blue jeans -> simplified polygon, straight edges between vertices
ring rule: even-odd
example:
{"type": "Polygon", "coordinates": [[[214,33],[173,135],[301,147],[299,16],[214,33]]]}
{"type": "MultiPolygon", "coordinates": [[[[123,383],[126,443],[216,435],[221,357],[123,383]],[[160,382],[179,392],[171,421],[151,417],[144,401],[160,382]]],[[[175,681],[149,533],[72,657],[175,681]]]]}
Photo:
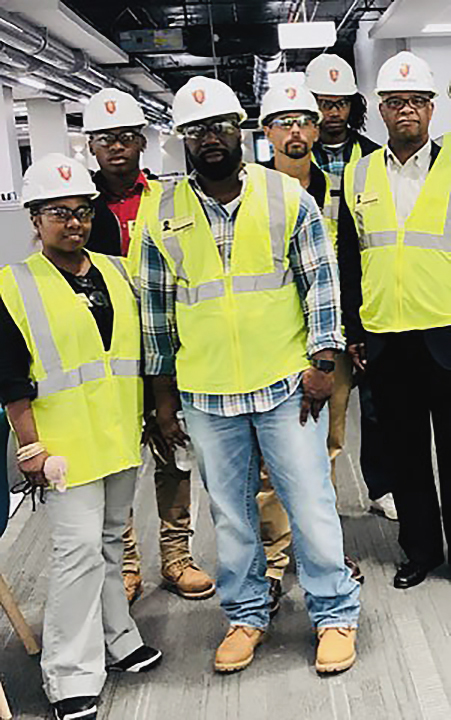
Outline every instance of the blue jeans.
{"type": "Polygon", "coordinates": [[[344,563],[342,530],[336,508],[336,499],[330,476],[330,465],[327,448],[328,408],[323,409],[316,424],[310,416],[304,428],[300,425],[299,418],[302,392],[299,388],[292,396],[271,411],[227,417],[204,413],[183,400],[183,409],[203,480],[209,495],[217,542],[218,562],[217,588],[222,606],[231,624],[244,624],[264,629],[269,623],[268,582],[265,577],[266,561],[260,535],[258,511],[255,497],[260,488],[259,462],[260,449],[270,473],[271,481],[289,516],[299,583],[304,590],[307,608],[314,627],[337,626],[356,626],[359,614],[359,586],[344,563]]]}

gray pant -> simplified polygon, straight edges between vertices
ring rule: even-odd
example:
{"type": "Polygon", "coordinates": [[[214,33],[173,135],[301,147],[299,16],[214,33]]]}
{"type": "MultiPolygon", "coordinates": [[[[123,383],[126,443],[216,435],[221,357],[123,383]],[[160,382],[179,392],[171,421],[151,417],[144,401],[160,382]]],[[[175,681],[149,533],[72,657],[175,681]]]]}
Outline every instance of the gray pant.
{"type": "Polygon", "coordinates": [[[45,611],[41,665],[45,692],[52,703],[70,697],[99,695],[105,681],[105,647],[112,661],[121,660],[142,645],[141,636],[129,613],[121,572],[123,548],[122,536],[133,500],[136,477],[136,467],[81,486],[71,488],[62,494],[52,490],[47,493],[46,506],[51,529],[53,546],[48,597],[45,611]]]}

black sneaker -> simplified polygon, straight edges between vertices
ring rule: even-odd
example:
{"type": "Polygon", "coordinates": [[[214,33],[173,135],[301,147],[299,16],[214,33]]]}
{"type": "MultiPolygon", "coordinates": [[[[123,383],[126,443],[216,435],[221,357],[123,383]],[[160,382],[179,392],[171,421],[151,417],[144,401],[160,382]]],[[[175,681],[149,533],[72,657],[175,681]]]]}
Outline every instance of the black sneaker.
{"type": "Polygon", "coordinates": [[[161,651],[145,645],[143,645],[126,657],[110,666],[109,669],[117,671],[138,673],[147,671],[157,664],[162,659],[162,653],[161,651]]]}
{"type": "Polygon", "coordinates": [[[270,583],[269,593],[270,597],[270,606],[269,613],[272,620],[276,615],[280,608],[280,598],[282,594],[282,585],[280,579],[270,578],[269,577],[270,583]]]}
{"type": "Polygon", "coordinates": [[[97,720],[97,697],[87,696],[80,697],[68,698],[52,704],[56,720],[97,720]]]}

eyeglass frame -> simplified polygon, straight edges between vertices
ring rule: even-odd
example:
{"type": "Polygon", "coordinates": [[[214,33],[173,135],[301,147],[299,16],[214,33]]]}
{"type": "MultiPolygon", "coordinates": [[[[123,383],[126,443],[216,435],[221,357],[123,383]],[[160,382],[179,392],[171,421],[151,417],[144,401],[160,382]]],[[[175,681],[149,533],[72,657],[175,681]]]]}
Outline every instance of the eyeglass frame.
{"type": "Polygon", "coordinates": [[[222,135],[232,135],[234,131],[240,129],[240,125],[238,121],[234,120],[218,120],[210,123],[203,122],[201,123],[192,123],[181,127],[178,131],[179,137],[190,140],[198,141],[203,139],[210,131],[217,136],[222,135]],[[192,130],[195,128],[203,128],[202,134],[190,136],[190,128],[192,130]],[[218,131],[213,128],[223,125],[223,129],[218,131]],[[224,131],[224,126],[227,126],[231,129],[224,131]]]}
{"type": "Polygon", "coordinates": [[[31,209],[31,215],[34,217],[38,215],[44,215],[50,219],[50,221],[59,224],[66,224],[74,218],[76,218],[79,223],[85,223],[92,220],[95,215],[95,208],[91,205],[81,205],[74,209],[69,208],[65,206],[45,206],[31,209]],[[76,214],[81,210],[89,211],[85,218],[80,217],[76,214]],[[64,211],[66,218],[58,217],[57,211],[64,211]]]}
{"type": "Polygon", "coordinates": [[[420,110],[426,108],[432,100],[431,96],[426,96],[417,94],[419,95],[414,95],[407,98],[402,98],[398,96],[391,96],[387,98],[381,97],[381,104],[385,105],[389,110],[396,112],[400,112],[407,106],[415,110],[420,110]],[[392,101],[398,101],[403,104],[399,107],[391,107],[388,103],[392,101]],[[412,104],[412,100],[420,100],[425,103],[416,106],[412,104]]]}
{"type": "Polygon", "coordinates": [[[350,106],[352,101],[351,97],[342,97],[334,101],[327,99],[323,99],[317,96],[316,97],[318,106],[321,111],[329,111],[335,108],[337,110],[342,110],[346,109],[350,106]]]}
{"type": "Polygon", "coordinates": [[[118,142],[125,147],[130,147],[140,139],[144,139],[143,134],[138,130],[123,130],[117,133],[109,131],[90,134],[90,141],[104,148],[110,148],[118,142]],[[108,136],[115,139],[110,142],[101,139],[109,137],[108,136]],[[124,139],[124,135],[132,135],[132,139],[124,139]]]}

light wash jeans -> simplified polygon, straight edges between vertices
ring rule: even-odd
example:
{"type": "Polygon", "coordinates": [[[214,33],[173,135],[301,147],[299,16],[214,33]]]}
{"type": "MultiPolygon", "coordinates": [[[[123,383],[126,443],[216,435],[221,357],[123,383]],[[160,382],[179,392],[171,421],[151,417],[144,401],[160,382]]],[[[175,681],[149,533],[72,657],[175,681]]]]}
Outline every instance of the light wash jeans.
{"type": "Polygon", "coordinates": [[[323,409],[316,424],[310,416],[304,428],[300,425],[299,418],[302,393],[300,387],[291,397],[271,411],[227,417],[204,413],[183,400],[183,409],[203,480],[210,497],[211,509],[216,531],[218,558],[217,588],[222,606],[231,624],[244,624],[264,629],[269,623],[268,581],[265,577],[266,563],[260,533],[256,496],[260,488],[259,462],[260,448],[276,491],[287,511],[292,531],[299,583],[304,590],[307,608],[313,625],[317,627],[338,626],[356,626],[359,614],[359,586],[344,563],[342,530],[336,508],[336,499],[330,476],[330,464],[327,447],[328,423],[328,408],[323,409]]]}

